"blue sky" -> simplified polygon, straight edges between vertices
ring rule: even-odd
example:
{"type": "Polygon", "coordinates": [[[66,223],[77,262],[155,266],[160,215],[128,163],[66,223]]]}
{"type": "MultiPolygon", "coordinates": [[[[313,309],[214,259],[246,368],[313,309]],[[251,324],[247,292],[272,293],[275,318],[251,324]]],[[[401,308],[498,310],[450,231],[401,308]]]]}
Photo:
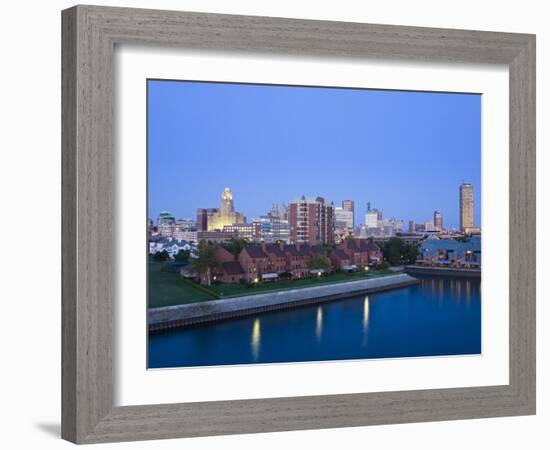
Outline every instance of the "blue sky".
{"type": "Polygon", "coordinates": [[[148,80],[148,215],[155,220],[160,211],[168,210],[178,217],[195,217],[197,207],[218,207],[221,193],[225,186],[233,189],[235,208],[250,219],[267,213],[273,202],[287,202],[299,196],[321,196],[339,206],[343,199],[354,199],[356,224],[363,223],[367,202],[382,211],[384,218],[396,217],[421,223],[432,219],[434,210],[441,210],[446,227],[458,227],[458,192],[461,182],[474,183],[476,224],[480,225],[481,171],[481,95],[301,87],[148,80]]]}

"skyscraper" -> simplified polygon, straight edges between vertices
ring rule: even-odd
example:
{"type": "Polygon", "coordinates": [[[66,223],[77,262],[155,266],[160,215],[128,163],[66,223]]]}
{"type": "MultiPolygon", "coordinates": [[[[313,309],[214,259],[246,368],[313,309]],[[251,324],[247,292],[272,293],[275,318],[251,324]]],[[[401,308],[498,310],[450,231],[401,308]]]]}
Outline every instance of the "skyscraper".
{"type": "Polygon", "coordinates": [[[409,220],[408,223],[408,232],[411,233],[414,231],[414,222],[413,220],[409,220]]]}
{"type": "Polygon", "coordinates": [[[235,211],[232,191],[226,187],[222,193],[219,211],[212,214],[208,219],[207,227],[208,231],[223,230],[223,227],[227,225],[232,225],[238,223],[245,223],[246,219],[243,214],[235,211]]]}
{"type": "Polygon", "coordinates": [[[347,211],[351,211],[354,212],[354,201],[352,200],[343,200],[342,203],[342,209],[347,211]]]}
{"type": "Polygon", "coordinates": [[[197,208],[196,218],[196,222],[197,230],[200,231],[206,231],[207,229],[207,210],[204,208],[197,208]]]}
{"type": "Polygon", "coordinates": [[[459,212],[460,224],[460,230],[466,233],[470,230],[474,228],[474,202],[473,185],[469,183],[464,183],[460,186],[459,193],[459,198],[460,208],[459,212]]]}
{"type": "Polygon", "coordinates": [[[443,217],[441,213],[441,212],[436,210],[435,212],[434,210],[434,217],[433,221],[434,223],[434,227],[436,231],[442,231],[443,229],[443,217]]]}
{"type": "Polygon", "coordinates": [[[208,231],[208,223],[212,221],[212,219],[215,215],[219,213],[219,208],[197,208],[197,214],[196,223],[197,231],[208,231]]]}
{"type": "Polygon", "coordinates": [[[346,210],[342,207],[336,207],[334,211],[335,215],[335,226],[338,231],[348,231],[352,232],[354,228],[354,221],[353,212],[349,210],[346,210]]]}
{"type": "Polygon", "coordinates": [[[367,228],[377,228],[379,225],[379,221],[383,220],[382,219],[382,213],[375,208],[371,210],[371,204],[369,201],[367,204],[367,211],[365,215],[365,224],[367,228]]]}
{"type": "Polygon", "coordinates": [[[290,203],[289,220],[290,224],[290,239],[292,243],[302,243],[317,244],[322,243],[329,244],[334,242],[334,209],[333,204],[327,204],[322,197],[310,198],[303,196],[300,199],[294,200],[290,203]]]}
{"type": "Polygon", "coordinates": [[[346,229],[353,230],[355,226],[354,215],[354,200],[344,200],[343,199],[341,209],[344,214],[340,214],[342,218],[346,221],[346,229]]]}

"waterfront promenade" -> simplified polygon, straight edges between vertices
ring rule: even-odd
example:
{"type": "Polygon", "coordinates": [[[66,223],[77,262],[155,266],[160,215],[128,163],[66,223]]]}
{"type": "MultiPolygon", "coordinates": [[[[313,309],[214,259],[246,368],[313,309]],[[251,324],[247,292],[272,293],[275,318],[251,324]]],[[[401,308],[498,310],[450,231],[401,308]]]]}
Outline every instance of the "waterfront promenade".
{"type": "Polygon", "coordinates": [[[149,331],[157,331],[244,316],[265,312],[325,302],[361,294],[366,294],[410,286],[420,282],[415,278],[406,274],[398,274],[372,279],[368,279],[295,289],[202,302],[148,309],[148,323],[149,331]]]}

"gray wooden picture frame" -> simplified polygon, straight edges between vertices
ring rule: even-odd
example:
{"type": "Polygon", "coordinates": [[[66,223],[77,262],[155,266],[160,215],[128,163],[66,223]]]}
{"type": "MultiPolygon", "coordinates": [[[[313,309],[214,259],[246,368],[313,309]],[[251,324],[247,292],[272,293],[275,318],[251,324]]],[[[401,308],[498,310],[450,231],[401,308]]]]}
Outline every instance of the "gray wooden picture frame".
{"type": "Polygon", "coordinates": [[[76,443],[86,443],[265,432],[535,414],[535,35],[351,23],[88,6],[76,6],[62,12],[62,410],[62,437],[76,443]],[[385,58],[427,61],[503,64],[509,67],[510,211],[509,385],[496,386],[243,400],[114,407],[113,385],[114,243],[114,173],[115,151],[113,133],[113,56],[115,45],[125,43],[203,49],[362,58],[385,58]]]}

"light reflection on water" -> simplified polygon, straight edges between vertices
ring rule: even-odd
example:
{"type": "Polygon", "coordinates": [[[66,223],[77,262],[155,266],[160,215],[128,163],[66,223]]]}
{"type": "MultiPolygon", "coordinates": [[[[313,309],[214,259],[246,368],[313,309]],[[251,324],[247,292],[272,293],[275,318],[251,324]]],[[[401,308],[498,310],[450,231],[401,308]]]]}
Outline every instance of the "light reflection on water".
{"type": "Polygon", "coordinates": [[[261,315],[228,320],[195,327],[178,329],[151,335],[149,339],[149,368],[234,364],[310,361],[441,355],[475,354],[480,352],[481,344],[480,280],[429,278],[415,286],[298,308],[271,312],[261,315]]]}
{"type": "Polygon", "coordinates": [[[442,305],[444,300],[444,283],[442,279],[439,279],[438,282],[438,300],[439,305],[442,305]]]}
{"type": "Polygon", "coordinates": [[[260,350],[261,339],[260,320],[258,317],[254,321],[252,329],[251,342],[252,356],[254,361],[257,361],[259,356],[260,350]]]}
{"type": "Polygon", "coordinates": [[[316,323],[316,339],[318,343],[320,343],[322,335],[323,321],[323,310],[322,306],[318,306],[317,310],[316,323]]]}
{"type": "Polygon", "coordinates": [[[369,303],[369,296],[367,295],[364,300],[363,311],[363,332],[366,333],[368,329],[369,319],[370,306],[369,303]]]}
{"type": "Polygon", "coordinates": [[[370,304],[369,297],[368,295],[364,297],[363,310],[363,333],[361,346],[363,347],[367,344],[368,336],[369,319],[370,313],[370,304]]]}

